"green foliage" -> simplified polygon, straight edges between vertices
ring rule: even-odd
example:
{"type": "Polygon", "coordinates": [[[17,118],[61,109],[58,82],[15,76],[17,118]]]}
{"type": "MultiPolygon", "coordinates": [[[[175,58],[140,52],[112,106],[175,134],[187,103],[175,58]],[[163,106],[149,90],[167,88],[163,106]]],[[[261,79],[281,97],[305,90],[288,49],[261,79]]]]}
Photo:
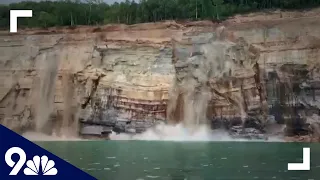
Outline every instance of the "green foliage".
{"type": "Polygon", "coordinates": [[[55,26],[57,24],[57,20],[55,16],[49,13],[42,11],[41,11],[39,15],[38,22],[41,24],[39,25],[43,27],[47,28],[45,27],[55,26]]]}
{"type": "Polygon", "coordinates": [[[185,20],[183,19],[196,20],[206,19],[215,20],[221,20],[237,13],[243,13],[265,9],[277,8],[288,9],[297,9],[314,7],[320,5],[320,0],[141,0],[139,1],[129,0],[119,3],[115,3],[111,5],[105,3],[101,0],[88,0],[84,1],[76,0],[62,0],[58,1],[46,1],[34,2],[28,1],[6,5],[0,5],[0,29],[9,27],[9,9],[33,9],[33,18],[18,18],[19,27],[40,27],[63,26],[86,25],[99,25],[111,23],[122,23],[129,24],[167,20],[185,20]]]}

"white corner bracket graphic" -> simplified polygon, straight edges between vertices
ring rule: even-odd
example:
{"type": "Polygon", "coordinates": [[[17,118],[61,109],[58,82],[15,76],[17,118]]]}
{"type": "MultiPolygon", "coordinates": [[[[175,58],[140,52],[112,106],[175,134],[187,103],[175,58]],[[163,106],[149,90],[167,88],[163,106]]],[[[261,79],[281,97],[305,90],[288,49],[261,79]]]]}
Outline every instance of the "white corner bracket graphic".
{"type": "Polygon", "coordinates": [[[303,148],[303,163],[288,163],[288,170],[295,171],[306,171],[310,170],[310,148],[303,148]]]}
{"type": "Polygon", "coordinates": [[[20,17],[32,17],[32,10],[10,10],[10,33],[16,33],[17,31],[17,18],[20,17]]]}

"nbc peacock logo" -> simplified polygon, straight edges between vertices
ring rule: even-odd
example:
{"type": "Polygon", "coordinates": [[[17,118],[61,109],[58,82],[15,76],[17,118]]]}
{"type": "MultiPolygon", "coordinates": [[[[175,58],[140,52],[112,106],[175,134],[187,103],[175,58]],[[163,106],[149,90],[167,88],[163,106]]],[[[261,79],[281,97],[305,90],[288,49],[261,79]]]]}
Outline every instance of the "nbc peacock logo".
{"type": "Polygon", "coordinates": [[[21,169],[24,165],[24,164],[27,166],[23,171],[25,175],[45,175],[49,176],[57,175],[58,171],[54,166],[55,166],[55,162],[53,160],[49,160],[49,158],[45,155],[40,158],[38,155],[34,156],[32,160],[28,160],[26,163],[26,154],[24,150],[18,147],[12,147],[6,152],[5,157],[6,164],[12,168],[11,173],[10,171],[9,175],[17,175],[21,169]],[[12,154],[16,154],[19,156],[19,160],[15,162],[12,158],[12,154]]]}
{"type": "Polygon", "coordinates": [[[35,156],[34,155],[33,160],[28,160],[26,164],[27,166],[24,170],[24,174],[27,175],[39,175],[41,170],[43,175],[56,175],[58,172],[56,168],[53,166],[55,166],[55,162],[53,160],[49,160],[47,156],[43,156],[42,155],[41,160],[39,156],[35,156]],[[41,164],[41,169],[40,167],[41,164]]]}

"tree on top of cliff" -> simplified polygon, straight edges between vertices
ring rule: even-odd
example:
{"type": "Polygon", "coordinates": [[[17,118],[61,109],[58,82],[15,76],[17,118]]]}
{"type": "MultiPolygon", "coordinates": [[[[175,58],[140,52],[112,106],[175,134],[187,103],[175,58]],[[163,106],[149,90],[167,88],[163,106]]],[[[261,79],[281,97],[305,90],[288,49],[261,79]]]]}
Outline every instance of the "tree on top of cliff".
{"type": "Polygon", "coordinates": [[[107,23],[122,23],[129,24],[167,20],[200,20],[198,19],[222,20],[238,13],[243,13],[267,9],[277,8],[288,9],[297,9],[320,6],[320,0],[232,0],[141,0],[138,2],[133,0],[129,0],[119,3],[117,2],[110,5],[105,3],[101,0],[88,0],[84,1],[76,0],[62,0],[58,1],[45,1],[35,2],[29,1],[14,3],[7,5],[0,5],[0,28],[8,28],[9,24],[9,9],[33,9],[33,18],[20,18],[18,21],[20,27],[40,27],[59,26],[82,25],[101,25],[107,23]]]}

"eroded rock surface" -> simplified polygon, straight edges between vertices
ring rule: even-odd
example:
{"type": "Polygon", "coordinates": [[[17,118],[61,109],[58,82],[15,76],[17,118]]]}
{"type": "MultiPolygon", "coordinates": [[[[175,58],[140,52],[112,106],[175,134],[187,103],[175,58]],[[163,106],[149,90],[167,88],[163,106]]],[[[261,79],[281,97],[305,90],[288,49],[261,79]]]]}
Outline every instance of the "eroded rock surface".
{"type": "Polygon", "coordinates": [[[168,90],[174,73],[171,63],[171,49],[161,44],[141,44],[117,42],[105,42],[101,34],[80,35],[64,34],[62,35],[31,35],[3,36],[1,51],[2,55],[1,62],[3,76],[2,97],[1,103],[3,108],[1,109],[2,117],[1,122],[10,128],[19,131],[26,129],[34,129],[51,133],[63,133],[63,127],[74,127],[77,132],[78,120],[87,124],[110,124],[120,128],[122,124],[131,125],[135,131],[140,131],[151,125],[158,120],[165,121],[166,105],[168,97],[168,90]],[[14,38],[18,42],[12,42],[14,38]],[[5,39],[10,38],[10,42],[5,39]]]}
{"type": "Polygon", "coordinates": [[[208,37],[203,40],[194,38],[193,41],[187,41],[175,42],[173,62],[176,70],[176,85],[172,99],[177,98],[175,107],[172,107],[172,119],[179,121],[184,121],[189,118],[193,123],[196,118],[197,123],[204,123],[207,119],[214,120],[218,120],[215,118],[225,118],[232,124],[240,123],[249,126],[253,120],[261,121],[258,125],[265,123],[267,114],[266,97],[262,90],[263,84],[261,83],[259,66],[257,62],[259,58],[259,51],[254,46],[250,46],[243,38],[239,38],[234,41],[230,41],[226,37],[228,33],[223,26],[214,33],[207,34],[208,37]],[[205,105],[207,107],[200,107],[205,105]]]}
{"type": "Polygon", "coordinates": [[[315,115],[319,115],[319,62],[320,54],[319,47],[320,29],[319,10],[315,9],[308,13],[284,12],[277,18],[279,11],[261,16],[261,14],[235,17],[219,24],[208,22],[192,22],[178,24],[174,22],[154,23],[130,26],[120,25],[105,26],[98,29],[91,27],[81,27],[73,29],[26,30],[12,36],[2,32],[0,36],[0,123],[20,133],[30,130],[37,130],[49,133],[78,135],[78,131],[86,135],[95,134],[105,135],[111,131],[136,133],[142,131],[158,122],[167,121],[174,122],[183,120],[187,122],[210,123],[214,126],[222,125],[228,128],[238,125],[256,129],[263,132],[271,116],[277,123],[286,125],[285,131],[286,135],[305,135],[320,136],[317,129],[319,122],[318,118],[309,119],[315,115]],[[184,107],[193,111],[183,112],[184,107]],[[217,29],[220,25],[226,27],[217,29]]]}

